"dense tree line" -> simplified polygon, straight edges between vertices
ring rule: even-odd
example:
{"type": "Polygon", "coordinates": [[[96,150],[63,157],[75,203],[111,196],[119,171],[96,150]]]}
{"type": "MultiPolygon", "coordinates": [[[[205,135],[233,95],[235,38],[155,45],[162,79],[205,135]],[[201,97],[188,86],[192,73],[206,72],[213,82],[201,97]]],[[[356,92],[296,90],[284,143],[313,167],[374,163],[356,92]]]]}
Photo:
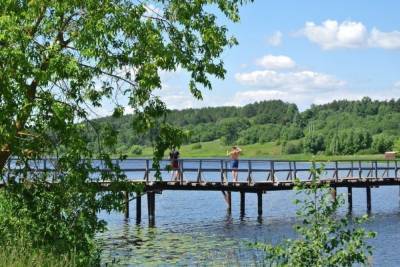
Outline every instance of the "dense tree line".
{"type": "MultiPolygon", "coordinates": [[[[366,97],[358,101],[341,100],[322,105],[313,105],[307,110],[300,112],[295,104],[287,103],[280,100],[262,101],[240,107],[210,107],[198,109],[173,110],[163,119],[169,123],[182,127],[190,132],[186,143],[194,143],[219,140],[225,144],[238,144],[243,145],[276,141],[283,143],[286,153],[324,153],[333,155],[361,153],[380,153],[392,149],[394,144],[400,135],[400,100],[378,101],[366,97]],[[291,140],[298,140],[298,142],[291,142],[291,140]]],[[[155,137],[150,134],[140,135],[135,132],[132,122],[131,114],[118,119],[104,118],[92,122],[100,127],[108,125],[118,132],[119,150],[126,151],[137,150],[137,146],[149,145],[155,137]]]]}

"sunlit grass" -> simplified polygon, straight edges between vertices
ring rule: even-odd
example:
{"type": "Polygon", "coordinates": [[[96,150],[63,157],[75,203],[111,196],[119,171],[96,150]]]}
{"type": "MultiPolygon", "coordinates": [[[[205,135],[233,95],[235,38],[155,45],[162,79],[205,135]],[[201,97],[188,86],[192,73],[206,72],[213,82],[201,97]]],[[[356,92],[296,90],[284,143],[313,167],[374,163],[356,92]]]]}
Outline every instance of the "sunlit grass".
{"type": "Polygon", "coordinates": [[[0,267],[24,267],[28,266],[33,267],[69,267],[76,266],[76,261],[75,263],[74,257],[64,256],[56,256],[52,254],[47,253],[43,251],[29,248],[22,245],[14,245],[12,246],[2,246],[0,250],[0,267]]]}
{"type": "MultiPolygon", "coordinates": [[[[384,156],[381,154],[359,155],[337,155],[331,156],[320,154],[322,155],[314,155],[301,153],[299,154],[290,154],[290,155],[282,153],[282,146],[277,144],[275,141],[261,144],[241,145],[242,153],[242,158],[252,158],[284,160],[303,160],[307,161],[312,160],[366,160],[383,160],[384,156]]],[[[215,141],[205,142],[195,144],[183,145],[180,149],[182,159],[183,158],[220,158],[227,157],[226,152],[231,149],[231,146],[225,146],[218,140],[215,141]],[[200,148],[198,144],[201,144],[200,148]]],[[[142,155],[128,155],[132,157],[152,157],[153,151],[151,147],[144,147],[142,155]]],[[[165,157],[168,156],[166,151],[165,157]]]]}

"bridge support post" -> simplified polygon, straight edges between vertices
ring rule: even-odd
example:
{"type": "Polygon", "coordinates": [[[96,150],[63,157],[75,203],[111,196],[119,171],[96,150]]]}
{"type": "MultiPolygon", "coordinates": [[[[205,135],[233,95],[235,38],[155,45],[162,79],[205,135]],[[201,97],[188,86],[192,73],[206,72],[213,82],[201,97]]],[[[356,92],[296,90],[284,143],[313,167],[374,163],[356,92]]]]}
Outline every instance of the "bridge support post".
{"type": "Polygon", "coordinates": [[[245,212],[245,193],[244,191],[240,191],[240,215],[243,216],[244,216],[245,212]]]}
{"type": "Polygon", "coordinates": [[[371,210],[371,190],[370,186],[367,186],[366,189],[367,205],[367,211],[370,212],[371,210]]]}
{"type": "Polygon", "coordinates": [[[350,213],[352,210],[353,203],[352,202],[352,187],[349,186],[347,189],[348,193],[347,195],[348,199],[348,209],[350,213]]]}
{"type": "Polygon", "coordinates": [[[262,192],[257,192],[257,202],[258,212],[258,216],[261,216],[263,212],[262,203],[262,192]]]}
{"type": "Polygon", "coordinates": [[[136,224],[140,224],[141,222],[141,195],[142,194],[138,193],[136,195],[136,224]]]}
{"type": "Polygon", "coordinates": [[[337,191],[336,187],[337,186],[331,188],[331,195],[333,200],[336,200],[337,196],[337,191]]]}
{"type": "Polygon", "coordinates": [[[124,213],[125,219],[129,219],[129,193],[130,192],[126,191],[124,193],[124,202],[125,206],[124,209],[124,213]]]}
{"type": "Polygon", "coordinates": [[[149,226],[152,227],[155,225],[155,192],[149,191],[148,193],[147,191],[148,205],[148,212],[149,226]]]}
{"type": "Polygon", "coordinates": [[[228,210],[229,214],[231,213],[232,209],[232,204],[231,191],[228,191],[227,194],[228,210]]]}

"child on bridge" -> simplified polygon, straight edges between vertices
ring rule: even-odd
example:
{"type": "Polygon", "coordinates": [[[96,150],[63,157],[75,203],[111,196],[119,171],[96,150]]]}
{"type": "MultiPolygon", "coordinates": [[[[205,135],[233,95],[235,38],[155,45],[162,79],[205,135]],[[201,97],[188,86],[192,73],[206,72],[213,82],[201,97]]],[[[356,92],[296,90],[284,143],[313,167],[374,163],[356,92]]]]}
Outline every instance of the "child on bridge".
{"type": "Polygon", "coordinates": [[[231,158],[232,159],[231,166],[232,170],[233,182],[238,182],[238,171],[237,171],[239,163],[239,156],[241,151],[242,151],[239,147],[235,146],[233,146],[231,151],[227,153],[231,158]]]}

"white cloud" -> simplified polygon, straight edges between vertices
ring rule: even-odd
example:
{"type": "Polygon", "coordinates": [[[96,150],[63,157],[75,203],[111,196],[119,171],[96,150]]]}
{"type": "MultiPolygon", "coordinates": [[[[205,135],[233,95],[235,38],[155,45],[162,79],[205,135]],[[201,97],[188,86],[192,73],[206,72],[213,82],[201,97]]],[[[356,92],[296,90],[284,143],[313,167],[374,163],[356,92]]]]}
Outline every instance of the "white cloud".
{"type": "Polygon", "coordinates": [[[398,31],[386,32],[382,32],[379,30],[375,28],[373,28],[371,32],[370,37],[368,41],[369,46],[374,47],[378,47],[386,49],[400,49],[400,32],[398,31]]]}
{"type": "Polygon", "coordinates": [[[306,22],[305,27],[301,31],[302,34],[307,37],[310,41],[315,43],[319,45],[324,49],[330,49],[342,47],[345,48],[355,48],[360,47],[364,45],[367,39],[368,34],[366,28],[363,24],[359,22],[345,21],[339,24],[336,20],[326,20],[321,25],[317,25],[313,22],[306,22]]]}
{"type": "Polygon", "coordinates": [[[256,71],[245,73],[238,73],[234,76],[238,82],[244,85],[253,86],[267,90],[274,90],[291,92],[295,93],[332,90],[343,86],[345,82],[337,79],[331,75],[310,71],[284,72],[280,72],[269,70],[262,70],[260,71],[256,71]]]}
{"type": "Polygon", "coordinates": [[[321,48],[326,50],[338,48],[351,48],[374,47],[386,49],[400,49],[400,31],[383,32],[376,28],[373,28],[369,33],[364,23],[353,21],[344,21],[340,23],[335,20],[325,20],[320,26],[313,22],[306,22],[305,27],[299,31],[300,35],[304,35],[308,40],[319,45],[321,48]]]}
{"type": "Polygon", "coordinates": [[[284,56],[279,56],[267,55],[256,61],[258,65],[268,69],[289,69],[295,67],[295,63],[290,57],[284,56]]]}
{"type": "Polygon", "coordinates": [[[280,31],[276,31],[275,33],[267,38],[267,43],[272,46],[277,46],[281,45],[282,41],[282,36],[283,36],[281,32],[280,31]]]}

